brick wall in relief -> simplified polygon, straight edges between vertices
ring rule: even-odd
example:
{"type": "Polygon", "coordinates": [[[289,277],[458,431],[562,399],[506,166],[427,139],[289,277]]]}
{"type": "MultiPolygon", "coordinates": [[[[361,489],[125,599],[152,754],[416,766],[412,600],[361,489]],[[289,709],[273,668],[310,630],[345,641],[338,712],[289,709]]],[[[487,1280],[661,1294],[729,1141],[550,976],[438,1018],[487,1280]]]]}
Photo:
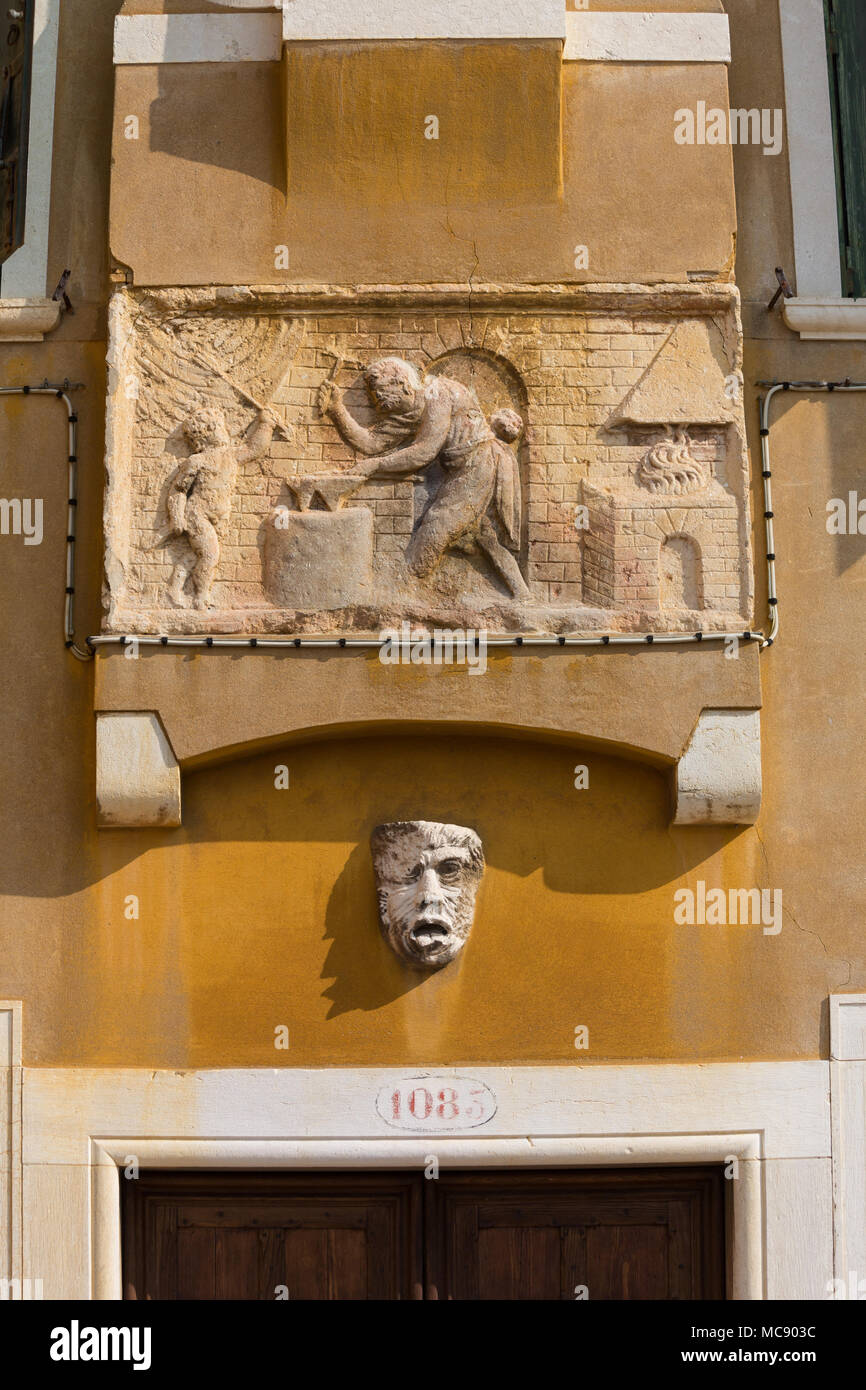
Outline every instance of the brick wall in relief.
{"type": "Polygon", "coordinates": [[[716,630],[747,625],[751,612],[748,483],[739,381],[739,334],[733,298],[728,314],[667,314],[630,293],[628,312],[501,309],[439,312],[429,309],[295,312],[248,291],[227,305],[187,292],[142,295],[124,291],[113,306],[108,457],[106,627],[126,631],[372,631],[400,618],[513,631],[716,630]],[[359,452],[322,407],[322,383],[335,382],[351,421],[365,431],[385,417],[374,409],[363,372],[382,358],[397,358],[418,373],[411,418],[377,457],[359,452]],[[426,420],[447,398],[453,416],[448,444],[406,477],[382,470],[394,448],[422,448],[426,420]],[[413,542],[430,514],[452,515],[456,518],[440,554],[413,564],[413,542]],[[209,542],[207,468],[222,474],[209,542]],[[496,420],[518,417],[520,430],[500,439],[496,420]],[[475,479],[465,500],[451,486],[457,473],[475,479]],[[360,528],[341,514],[361,508],[373,519],[360,528]],[[178,510],[188,518],[188,532],[170,525],[178,510]],[[345,570],[335,587],[329,564],[345,570]]]}

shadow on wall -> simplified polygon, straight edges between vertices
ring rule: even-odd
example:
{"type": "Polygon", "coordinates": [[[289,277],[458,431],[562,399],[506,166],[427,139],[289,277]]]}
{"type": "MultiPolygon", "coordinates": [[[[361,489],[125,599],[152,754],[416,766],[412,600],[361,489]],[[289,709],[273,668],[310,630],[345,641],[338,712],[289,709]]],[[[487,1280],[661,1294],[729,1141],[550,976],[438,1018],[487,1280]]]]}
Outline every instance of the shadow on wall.
{"type": "Polygon", "coordinates": [[[374,1011],[423,984],[428,976],[423,972],[413,970],[401,962],[386,944],[380,931],[370,929],[370,904],[375,909],[375,884],[367,836],[351,852],[330,894],[325,921],[325,937],[330,943],[322,972],[322,981],[333,980],[323,990],[323,997],[330,1001],[328,1019],[353,1010],[374,1011]]]}
{"type": "Polygon", "coordinates": [[[236,64],[165,65],[160,68],[159,95],[150,105],[150,150],[203,166],[229,169],[285,192],[285,158],[283,148],[280,64],[276,63],[240,63],[236,64]],[[191,110],[199,114],[196,120],[189,119],[191,110]]]}
{"type": "MultiPolygon", "coordinates": [[[[567,898],[573,900],[575,947],[602,924],[606,933],[612,925],[606,905],[597,899],[643,894],[676,881],[742,834],[742,828],[671,828],[666,774],[651,767],[569,747],[464,738],[460,741],[393,739],[394,777],[384,774],[392,793],[374,798],[381,810],[365,820],[356,846],[350,851],[329,895],[324,936],[330,943],[322,972],[330,1019],[350,1010],[373,1011],[425,984],[430,975],[402,963],[385,943],[379,928],[373,867],[369,844],[370,833],[380,820],[424,819],[469,826],[481,835],[487,866],[478,894],[473,932],[464,951],[492,951],[489,927],[504,913],[520,919],[526,934],[537,936],[536,949],[544,951],[545,894],[556,894],[558,916],[567,898]],[[580,791],[574,786],[577,766],[588,767],[590,786],[580,791]],[[522,882],[512,892],[507,885],[516,877],[522,882]]],[[[448,969],[461,970],[464,956],[448,969]]]]}
{"type": "MultiPolygon", "coordinates": [[[[813,406],[808,414],[813,428],[823,436],[821,449],[830,465],[829,479],[833,495],[821,499],[816,520],[827,533],[828,541],[835,553],[836,575],[843,575],[862,558],[866,550],[866,491],[863,462],[863,429],[866,418],[866,396],[836,393],[831,401],[825,393],[800,398],[800,402],[807,401],[813,406]]],[[[845,344],[847,350],[845,371],[839,379],[849,378],[866,382],[866,351],[858,344],[845,344]]],[[[779,417],[791,398],[783,398],[781,404],[777,396],[774,405],[779,417]]],[[[795,410],[798,402],[796,396],[791,404],[795,410]]],[[[808,413],[800,410],[800,419],[808,413]]]]}
{"type": "Polygon", "coordinates": [[[570,936],[573,918],[575,950],[620,933],[645,932],[661,909],[648,900],[630,906],[621,899],[671,885],[743,834],[740,828],[678,828],[670,826],[667,775],[659,769],[570,745],[453,735],[446,738],[415,736],[370,737],[291,745],[253,758],[188,773],[184,780],[184,825],[176,831],[104,831],[97,835],[103,905],[116,901],[120,923],[123,894],[159,880],[162,911],[179,917],[184,936],[197,952],[205,936],[216,959],[228,954],[240,969],[248,954],[285,962],[289,975],[312,968],[320,973],[330,1018],[352,1010],[373,1011],[423,985],[429,976],[400,962],[381,938],[369,839],[380,821],[426,819],[473,827],[482,838],[487,864],[477,903],[475,927],[462,958],[450,970],[462,970],[464,956],[493,970],[504,938],[544,951],[547,932],[570,936]],[[588,767],[589,787],[576,789],[575,769],[588,767]],[[287,768],[289,788],[277,790],[276,774],[287,768]]]}
{"type": "Polygon", "coordinates": [[[457,205],[528,203],[558,205],[563,197],[560,152],[560,59],[558,45],[415,43],[349,46],[327,42],[289,46],[285,78],[281,61],[161,65],[157,98],[150,105],[150,150],[201,165],[232,170],[273,186],[329,210],[335,204],[372,207],[409,202],[445,209],[457,205]],[[443,123],[443,138],[430,138],[428,111],[443,123]]]}
{"type": "MultiPolygon", "coordinates": [[[[788,564],[798,576],[807,573],[843,576],[866,554],[866,489],[863,465],[863,433],[866,416],[866,396],[836,392],[831,399],[826,393],[776,395],[769,420],[776,528],[777,570],[781,594],[788,564]]],[[[798,379],[866,380],[866,350],[853,341],[833,348],[824,342],[807,345],[821,351],[811,359],[817,364],[796,372],[798,379]]],[[[812,621],[840,622],[839,592],[821,578],[809,607],[812,621]]],[[[860,613],[859,591],[850,590],[854,612],[860,613]]],[[[752,443],[753,462],[760,459],[758,439],[752,443]]],[[[782,378],[786,367],[772,373],[782,378]]],[[[760,482],[752,484],[757,499],[760,482]]],[[[762,375],[769,378],[771,372],[764,367],[762,375]]]]}

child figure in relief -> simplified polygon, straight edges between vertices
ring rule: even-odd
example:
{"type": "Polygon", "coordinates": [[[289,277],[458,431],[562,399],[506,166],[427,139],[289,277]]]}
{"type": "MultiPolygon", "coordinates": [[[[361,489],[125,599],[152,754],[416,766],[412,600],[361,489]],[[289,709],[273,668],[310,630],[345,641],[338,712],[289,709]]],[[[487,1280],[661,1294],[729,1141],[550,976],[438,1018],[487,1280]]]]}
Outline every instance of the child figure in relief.
{"type": "Polygon", "coordinates": [[[228,529],[238,471],[247,462],[260,461],[263,473],[270,471],[262,461],[269,447],[278,418],[268,409],[260,408],[243,441],[231,442],[222,410],[205,407],[192,415],[183,423],[184,434],[192,453],[171,479],[166,505],[169,527],[168,539],[183,536],[187,543],[187,553],[181,555],[175,563],[167,591],[170,602],[179,607],[191,606],[186,590],[187,579],[191,580],[193,601],[196,608],[213,608],[211,590],[220,557],[220,543],[228,529]]]}

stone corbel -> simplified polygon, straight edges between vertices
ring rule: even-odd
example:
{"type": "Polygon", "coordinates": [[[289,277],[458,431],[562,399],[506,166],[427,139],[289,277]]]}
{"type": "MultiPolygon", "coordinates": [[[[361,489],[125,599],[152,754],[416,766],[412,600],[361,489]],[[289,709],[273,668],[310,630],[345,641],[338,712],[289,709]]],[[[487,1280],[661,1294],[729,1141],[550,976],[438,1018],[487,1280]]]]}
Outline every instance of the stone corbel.
{"type": "Polygon", "coordinates": [[[762,789],[760,728],[760,710],[705,709],[674,772],[674,825],[746,825],[755,823],[760,810],[762,789]]]}
{"type": "Polygon", "coordinates": [[[866,340],[866,299],[819,298],[815,297],[798,297],[784,301],[783,315],[786,325],[799,334],[801,339],[814,340],[866,340]]]}
{"type": "Polygon", "coordinates": [[[61,302],[48,298],[0,298],[0,342],[38,342],[43,340],[46,334],[54,330],[59,323],[63,307],[61,302]]]}
{"type": "Polygon", "coordinates": [[[102,828],[175,827],[181,825],[181,788],[180,767],[157,715],[152,712],[97,712],[96,747],[97,824],[102,828]]]}

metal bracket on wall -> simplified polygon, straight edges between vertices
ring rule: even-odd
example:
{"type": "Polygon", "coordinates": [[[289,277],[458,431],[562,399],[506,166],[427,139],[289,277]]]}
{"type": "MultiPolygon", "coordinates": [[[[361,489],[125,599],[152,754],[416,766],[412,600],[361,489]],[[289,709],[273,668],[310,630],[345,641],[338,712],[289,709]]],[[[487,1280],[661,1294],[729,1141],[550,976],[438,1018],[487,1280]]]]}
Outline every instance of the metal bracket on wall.
{"type": "Polygon", "coordinates": [[[778,282],[778,288],[767,306],[767,311],[771,312],[781,297],[783,296],[787,299],[794,298],[794,292],[789,283],[782,267],[776,267],[775,271],[775,275],[778,282]]]}

